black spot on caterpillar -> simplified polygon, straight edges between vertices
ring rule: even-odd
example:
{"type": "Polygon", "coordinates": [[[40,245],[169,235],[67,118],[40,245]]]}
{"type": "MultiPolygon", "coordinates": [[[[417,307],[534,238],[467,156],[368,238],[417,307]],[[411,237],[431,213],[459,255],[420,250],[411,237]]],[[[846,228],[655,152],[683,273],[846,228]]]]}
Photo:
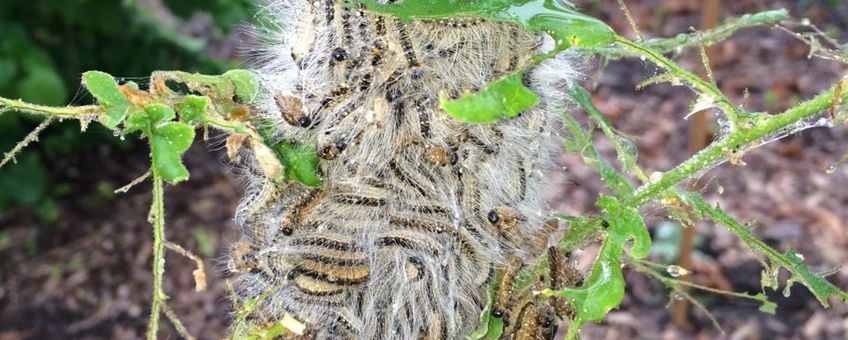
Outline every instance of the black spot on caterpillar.
{"type": "MultiPolygon", "coordinates": [[[[320,190],[293,183],[283,187],[269,185],[267,179],[257,175],[236,217],[247,236],[232,252],[241,300],[267,295],[258,312],[271,321],[289,312],[309,327],[309,337],[319,339],[462,339],[474,330],[486,302],[485,289],[495,270],[520,267],[522,261],[546,248],[538,234],[553,232],[544,226],[547,215],[541,193],[545,171],[551,167],[546,141],[555,131],[560,112],[568,105],[560,86],[577,78],[571,58],[563,55],[527,70],[524,82],[539,95],[542,103],[516,117],[488,125],[473,125],[454,120],[439,108],[440,93],[456,96],[479,90],[508,73],[529,67],[533,56],[551,49],[550,37],[527,33],[514,24],[473,18],[401,21],[368,11],[350,0],[273,0],[267,7],[274,28],[264,32],[272,43],[258,49],[262,61],[255,69],[265,91],[256,104],[262,122],[272,122],[276,138],[317,145],[325,180],[320,190]]],[[[546,307],[514,299],[503,294],[503,313],[510,313],[512,338],[541,333],[546,307]]]]}

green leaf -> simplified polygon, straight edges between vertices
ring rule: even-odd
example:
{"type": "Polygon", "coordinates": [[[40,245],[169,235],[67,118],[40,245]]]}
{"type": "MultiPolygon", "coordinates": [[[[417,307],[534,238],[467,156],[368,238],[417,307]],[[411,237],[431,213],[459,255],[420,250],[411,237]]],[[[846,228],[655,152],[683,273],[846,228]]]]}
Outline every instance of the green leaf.
{"type": "Polygon", "coordinates": [[[492,340],[496,340],[500,339],[503,334],[504,328],[504,323],[503,318],[490,317],[492,318],[489,318],[487,330],[486,339],[492,340]]]}
{"type": "Polygon", "coordinates": [[[448,100],[443,92],[440,101],[440,105],[445,111],[455,118],[468,123],[490,123],[504,118],[513,117],[523,111],[531,108],[539,103],[539,98],[522,83],[521,73],[517,72],[500,80],[491,83],[478,94],[468,94],[454,101],[448,100]]]}
{"type": "Polygon", "coordinates": [[[153,104],[146,107],[145,110],[147,113],[151,129],[154,129],[157,125],[161,123],[170,121],[174,119],[176,115],[173,109],[166,105],[156,103],[158,104],[153,104]]]}
{"type": "Polygon", "coordinates": [[[621,268],[621,263],[624,247],[628,240],[633,240],[633,245],[630,249],[630,255],[637,259],[643,258],[649,254],[651,245],[650,236],[642,218],[637,209],[623,205],[617,199],[607,196],[603,196],[598,200],[597,206],[605,209],[604,219],[609,225],[603,246],[596,261],[591,274],[584,286],[577,288],[567,288],[561,291],[545,290],[543,294],[549,296],[559,296],[569,298],[576,309],[576,323],[579,325],[586,321],[601,321],[610,310],[618,307],[623,299],[625,284],[621,268]]]}
{"type": "Polygon", "coordinates": [[[153,171],[168,182],[175,183],[189,179],[189,172],[182,163],[181,156],[189,147],[192,143],[195,135],[194,129],[187,124],[178,122],[170,122],[158,127],[150,137],[151,150],[153,161],[153,171]]]}
{"type": "Polygon", "coordinates": [[[182,155],[192,143],[195,135],[193,127],[185,123],[172,121],[176,116],[175,112],[168,106],[159,103],[149,105],[143,110],[133,109],[126,121],[124,133],[140,131],[149,138],[152,156],[152,167],[154,172],[170,183],[176,183],[188,179],[189,175],[188,171],[182,163],[182,155]]]}
{"type": "Polygon", "coordinates": [[[245,70],[238,69],[234,70],[231,70],[223,74],[221,77],[231,83],[234,89],[235,94],[241,103],[248,104],[252,103],[256,97],[259,91],[259,85],[258,81],[252,72],[245,70]]]}
{"type": "Polygon", "coordinates": [[[134,107],[130,109],[126,119],[124,123],[124,128],[122,133],[126,135],[136,131],[140,131],[144,134],[148,136],[152,134],[153,129],[153,125],[150,120],[149,116],[146,110],[139,109],[134,107]]]}
{"type": "Polygon", "coordinates": [[[208,97],[204,96],[196,96],[192,95],[187,97],[177,105],[177,110],[179,113],[181,121],[191,124],[200,123],[202,124],[208,120],[207,111],[210,101],[208,97]]]}
{"type": "Polygon", "coordinates": [[[554,53],[570,47],[593,47],[609,45],[615,40],[615,32],[601,20],[579,13],[559,0],[498,0],[478,1],[432,0],[403,1],[398,3],[381,5],[375,0],[358,0],[371,10],[399,17],[406,20],[417,18],[442,18],[472,15],[490,19],[515,22],[531,32],[544,32],[549,34],[558,42],[554,53]]]}
{"type": "Polygon", "coordinates": [[[135,108],[130,108],[128,117],[126,119],[124,132],[125,134],[136,131],[142,131],[145,135],[150,136],[154,134],[159,124],[173,120],[176,116],[172,108],[166,105],[157,103],[149,105],[143,110],[135,108]]]}
{"type": "Polygon", "coordinates": [[[514,1],[515,5],[510,6],[501,12],[494,12],[492,18],[511,20],[521,25],[526,29],[533,32],[544,32],[550,34],[556,43],[555,50],[546,57],[551,56],[562,50],[573,47],[596,47],[609,45],[613,43],[616,35],[612,28],[602,21],[580,13],[568,7],[563,6],[561,0],[532,0],[528,1],[514,1]]]}
{"type": "Polygon", "coordinates": [[[753,296],[753,298],[763,303],[762,304],[759,309],[759,311],[773,315],[776,314],[777,304],[768,300],[764,293],[758,293],[757,295],[753,296]]]}
{"type": "Polygon", "coordinates": [[[285,167],[285,174],[287,178],[300,182],[311,187],[319,187],[322,183],[322,179],[317,175],[318,167],[320,162],[315,145],[299,145],[283,142],[275,145],[272,148],[285,167]]]}
{"type": "Polygon", "coordinates": [[[811,292],[824,307],[829,307],[828,297],[836,296],[848,302],[848,293],[835,286],[820,275],[812,272],[804,263],[802,258],[791,249],[782,254],[775,249],[769,246],[750,233],[749,229],[730,216],[720,208],[708,205],[699,194],[690,192],[677,193],[683,201],[695,211],[698,215],[724,225],[750,248],[757,253],[765,254],[774,265],[764,271],[764,283],[766,275],[776,274],[780,267],[786,268],[792,275],[791,280],[799,282],[807,287],[811,292]]]}
{"type": "Polygon", "coordinates": [[[651,245],[651,239],[643,219],[636,208],[624,205],[615,198],[607,196],[603,196],[598,199],[597,206],[606,209],[604,217],[610,226],[607,241],[611,240],[616,254],[621,254],[625,243],[629,238],[634,242],[630,250],[630,254],[633,258],[640,259],[645,257],[650,253],[651,245]]]}
{"type": "Polygon", "coordinates": [[[625,286],[623,275],[621,271],[621,263],[604,247],[600,256],[595,263],[592,273],[586,283],[581,288],[569,288],[559,291],[547,290],[543,291],[543,295],[564,297],[570,299],[577,311],[576,323],[581,324],[586,321],[601,321],[610,310],[618,307],[623,299],[625,286]]]}
{"type": "Polygon", "coordinates": [[[111,129],[116,128],[124,119],[131,104],[128,98],[121,93],[117,83],[113,77],[106,73],[98,71],[88,71],[83,74],[83,84],[93,96],[97,99],[100,104],[106,111],[100,120],[103,125],[111,129]]]}
{"type": "Polygon", "coordinates": [[[256,97],[259,91],[259,83],[255,76],[251,71],[237,69],[228,71],[222,75],[209,75],[179,71],[160,71],[154,72],[154,76],[164,75],[169,79],[182,83],[191,93],[198,93],[208,96],[216,102],[234,101],[240,104],[251,104],[256,97]]]}
{"type": "Polygon", "coordinates": [[[479,318],[480,322],[478,328],[468,336],[468,339],[474,340],[489,339],[494,340],[499,339],[503,333],[504,324],[502,318],[496,318],[491,315],[491,307],[497,283],[501,281],[497,277],[489,283],[487,290],[487,304],[481,313],[479,318]]]}

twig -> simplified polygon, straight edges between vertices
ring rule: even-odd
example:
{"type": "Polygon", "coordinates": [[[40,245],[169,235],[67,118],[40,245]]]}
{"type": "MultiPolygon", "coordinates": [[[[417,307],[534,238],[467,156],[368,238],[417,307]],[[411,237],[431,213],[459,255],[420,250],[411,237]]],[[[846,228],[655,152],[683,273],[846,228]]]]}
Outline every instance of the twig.
{"type": "Polygon", "coordinates": [[[629,9],[625,4],[624,0],[618,0],[619,6],[623,12],[635,34],[636,34],[637,38],[640,43],[644,41],[644,37],[642,36],[641,32],[638,27],[638,26],[633,18],[629,9]]]}
{"type": "Polygon", "coordinates": [[[188,331],[182,322],[177,315],[168,304],[163,304],[162,309],[165,314],[171,322],[179,335],[185,339],[190,340],[196,340],[188,331]]]}
{"type": "Polygon", "coordinates": [[[38,138],[38,135],[52,123],[55,117],[49,117],[46,119],[32,131],[20,142],[10,151],[4,154],[4,158],[0,162],[0,168],[1,168],[10,161],[14,162],[15,156],[21,152],[28,145],[33,142],[37,142],[38,138]]]}
{"type": "MultiPolygon", "coordinates": [[[[686,34],[680,34],[674,37],[649,39],[640,44],[646,47],[661,54],[673,52],[677,53],[698,44],[709,46],[716,44],[725,40],[738,30],[745,28],[780,22],[790,17],[786,10],[780,10],[766,11],[730,20],[718,28],[702,31],[700,39],[696,33],[686,34]]],[[[639,56],[639,54],[614,46],[610,47],[605,47],[586,49],[585,52],[589,54],[600,54],[610,59],[619,59],[627,57],[639,56]]]]}
{"type": "Polygon", "coordinates": [[[133,187],[139,184],[148,178],[149,178],[152,173],[152,172],[149,168],[144,174],[137,178],[132,181],[126,185],[122,187],[115,190],[114,193],[117,194],[121,194],[126,193],[133,187]]]}
{"type": "Polygon", "coordinates": [[[739,117],[742,112],[739,108],[732,103],[718,88],[715,84],[705,81],[700,77],[690,72],[685,70],[669,59],[647,47],[643,46],[621,37],[617,37],[616,44],[647,58],[663,69],[669,72],[674,76],[679,78],[685,81],[694,87],[704,95],[709,96],[723,112],[727,117],[734,129],[740,124],[739,117]]]}
{"type": "Polygon", "coordinates": [[[103,107],[95,105],[68,107],[56,107],[39,105],[11,99],[0,97],[0,107],[4,110],[12,110],[24,112],[37,115],[41,115],[72,118],[80,119],[85,118],[95,118],[98,114],[103,113],[103,107]]]}
{"type": "Polygon", "coordinates": [[[197,292],[201,292],[206,290],[207,285],[205,269],[204,264],[201,258],[177,244],[170,242],[166,241],[165,246],[170,249],[192,260],[196,263],[197,268],[193,271],[193,275],[195,280],[195,288],[197,292]]]}

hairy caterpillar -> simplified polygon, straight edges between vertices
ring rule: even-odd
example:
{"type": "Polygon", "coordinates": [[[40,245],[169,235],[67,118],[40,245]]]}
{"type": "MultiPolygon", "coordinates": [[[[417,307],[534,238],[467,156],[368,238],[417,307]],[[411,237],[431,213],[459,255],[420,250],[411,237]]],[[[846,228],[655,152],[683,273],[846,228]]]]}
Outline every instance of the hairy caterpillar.
{"type": "MultiPolygon", "coordinates": [[[[233,247],[231,268],[239,274],[239,295],[243,298],[267,296],[260,309],[263,317],[273,320],[288,312],[306,323],[315,339],[462,339],[476,328],[480,313],[486,303],[486,288],[496,269],[512,268],[545,250],[548,235],[557,225],[545,222],[547,215],[540,193],[549,159],[546,143],[566,102],[561,90],[576,77],[569,57],[563,55],[545,62],[525,74],[524,82],[542,97],[542,103],[514,118],[489,125],[466,124],[453,119],[439,108],[439,96],[456,97],[482,89],[487,83],[529,65],[533,55],[550,50],[553,43],[548,36],[528,34],[515,24],[469,17],[444,20],[415,20],[407,23],[370,12],[351,0],[275,0],[266,8],[272,16],[271,43],[260,51],[257,71],[267,92],[256,107],[264,121],[273,121],[277,139],[316,144],[325,181],[319,189],[296,184],[279,189],[257,174],[237,217],[244,230],[244,240],[233,247]]],[[[537,304],[532,297],[524,296],[505,301],[503,296],[496,301],[508,309],[507,336],[519,339],[550,337],[552,309],[537,304]]]]}

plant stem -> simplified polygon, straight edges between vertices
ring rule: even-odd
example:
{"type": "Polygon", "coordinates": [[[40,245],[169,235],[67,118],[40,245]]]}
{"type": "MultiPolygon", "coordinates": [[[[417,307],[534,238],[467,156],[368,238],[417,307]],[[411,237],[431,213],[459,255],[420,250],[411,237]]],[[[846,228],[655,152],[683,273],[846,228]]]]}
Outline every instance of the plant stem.
{"type": "Polygon", "coordinates": [[[95,105],[71,107],[56,107],[33,104],[24,102],[20,100],[16,100],[0,97],[0,110],[6,110],[6,109],[19,111],[37,115],[42,115],[59,117],[82,118],[86,116],[94,117],[103,112],[102,107],[95,105]]]}
{"type": "Polygon", "coordinates": [[[661,54],[631,41],[625,38],[618,36],[616,39],[616,44],[647,58],[653,62],[659,67],[664,69],[674,76],[679,78],[693,86],[704,95],[710,96],[727,117],[734,128],[739,123],[739,117],[741,110],[732,103],[718,88],[715,84],[706,81],[694,73],[685,70],[672,61],[661,54]]]}
{"type": "Polygon", "coordinates": [[[564,339],[569,340],[578,339],[579,335],[578,333],[581,328],[582,328],[583,324],[583,322],[576,322],[567,326],[569,326],[569,327],[566,335],[564,339]]]}
{"type": "Polygon", "coordinates": [[[21,142],[17,143],[13,149],[7,153],[5,153],[2,160],[0,160],[0,168],[1,168],[10,161],[15,162],[15,156],[20,153],[23,149],[31,143],[37,141],[40,133],[45,129],[54,121],[54,117],[48,117],[38,126],[25,137],[21,142]]]}
{"type": "Polygon", "coordinates": [[[828,109],[833,99],[834,88],[832,88],[803,103],[782,113],[760,121],[753,126],[735,131],[718,141],[713,143],[701,152],[662,175],[658,180],[647,183],[638,188],[632,197],[625,201],[624,205],[637,207],[649,201],[657,198],[662,192],[687,179],[709,169],[713,165],[724,159],[729,151],[736,150],[748,144],[770,135],[823,111],[828,109]]]}
{"type": "MultiPolygon", "coordinates": [[[[761,12],[743,16],[739,18],[733,19],[714,29],[702,31],[698,33],[682,34],[667,38],[660,38],[650,39],[640,43],[647,48],[662,54],[673,52],[678,53],[697,44],[701,44],[708,46],[716,44],[725,40],[740,29],[773,23],[789,18],[789,13],[784,9],[761,12]]],[[[630,50],[614,47],[608,47],[585,49],[588,54],[600,54],[611,59],[617,59],[641,55],[630,50]]]]}
{"type": "Polygon", "coordinates": [[[153,175],[153,196],[150,217],[153,228],[153,289],[153,294],[151,306],[151,315],[148,326],[147,339],[156,339],[159,325],[159,319],[164,301],[167,297],[162,290],[162,280],[164,271],[165,257],[164,214],[163,179],[154,170],[153,175]]]}

